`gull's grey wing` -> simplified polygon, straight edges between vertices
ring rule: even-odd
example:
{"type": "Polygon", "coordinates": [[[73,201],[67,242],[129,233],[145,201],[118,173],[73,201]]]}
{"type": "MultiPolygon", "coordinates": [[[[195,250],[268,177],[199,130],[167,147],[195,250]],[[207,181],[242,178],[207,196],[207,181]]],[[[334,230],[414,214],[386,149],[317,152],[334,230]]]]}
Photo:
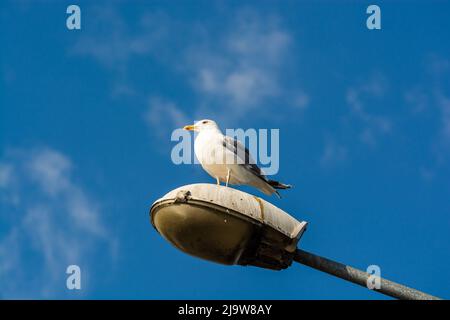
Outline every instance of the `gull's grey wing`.
{"type": "Polygon", "coordinates": [[[262,179],[266,180],[265,176],[261,169],[256,164],[249,151],[241,142],[234,138],[228,136],[224,136],[223,143],[224,148],[225,147],[235,155],[237,160],[237,163],[245,167],[250,171],[262,179]]]}

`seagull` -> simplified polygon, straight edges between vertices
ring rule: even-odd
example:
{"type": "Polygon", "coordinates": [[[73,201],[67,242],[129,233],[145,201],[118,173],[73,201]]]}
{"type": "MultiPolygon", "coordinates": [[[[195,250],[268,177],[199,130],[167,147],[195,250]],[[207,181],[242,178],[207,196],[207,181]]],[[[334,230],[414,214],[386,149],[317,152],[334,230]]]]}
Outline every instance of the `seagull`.
{"type": "Polygon", "coordinates": [[[224,181],[226,186],[231,185],[247,185],[255,187],[267,195],[271,195],[275,193],[280,199],[281,197],[276,189],[289,189],[291,186],[267,178],[262,171],[256,164],[246,147],[236,139],[224,135],[215,121],[206,119],[195,122],[195,124],[184,126],[185,130],[198,132],[194,144],[194,148],[195,154],[203,169],[217,181],[217,185],[224,181]]]}

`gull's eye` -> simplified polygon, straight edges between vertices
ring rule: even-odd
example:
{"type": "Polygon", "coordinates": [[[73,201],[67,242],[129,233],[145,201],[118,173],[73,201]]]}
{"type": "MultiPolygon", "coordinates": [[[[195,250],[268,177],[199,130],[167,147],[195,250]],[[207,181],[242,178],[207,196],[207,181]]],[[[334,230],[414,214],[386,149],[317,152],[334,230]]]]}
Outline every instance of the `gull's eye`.
{"type": "Polygon", "coordinates": [[[209,122],[205,120],[206,121],[202,121],[202,124],[207,124],[209,122]]]}

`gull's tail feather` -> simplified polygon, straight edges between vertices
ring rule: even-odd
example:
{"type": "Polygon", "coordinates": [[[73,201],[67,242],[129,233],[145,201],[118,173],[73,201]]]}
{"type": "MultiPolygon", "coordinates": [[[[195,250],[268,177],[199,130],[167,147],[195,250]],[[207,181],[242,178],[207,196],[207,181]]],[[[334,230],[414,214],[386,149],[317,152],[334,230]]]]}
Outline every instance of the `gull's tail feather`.
{"type": "Polygon", "coordinates": [[[276,189],[289,189],[293,186],[287,184],[283,184],[283,183],[273,180],[269,180],[267,181],[269,185],[276,189]]]}

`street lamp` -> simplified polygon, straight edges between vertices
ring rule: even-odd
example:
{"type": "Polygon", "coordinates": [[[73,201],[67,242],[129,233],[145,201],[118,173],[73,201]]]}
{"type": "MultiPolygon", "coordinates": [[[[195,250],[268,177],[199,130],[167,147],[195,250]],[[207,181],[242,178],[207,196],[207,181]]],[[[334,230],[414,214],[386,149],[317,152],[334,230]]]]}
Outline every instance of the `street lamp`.
{"type": "MultiPolygon", "coordinates": [[[[324,258],[297,248],[300,239],[307,227],[307,222],[297,220],[282,210],[262,199],[244,192],[228,187],[210,184],[191,184],[173,190],[154,202],[150,210],[151,223],[162,236],[176,247],[186,253],[207,260],[228,265],[250,265],[275,270],[281,270],[288,267],[295,261],[365,287],[371,275],[358,269],[324,258]]],[[[381,287],[373,290],[400,299],[438,299],[438,298],[385,279],[381,279],[381,287]]]]}

